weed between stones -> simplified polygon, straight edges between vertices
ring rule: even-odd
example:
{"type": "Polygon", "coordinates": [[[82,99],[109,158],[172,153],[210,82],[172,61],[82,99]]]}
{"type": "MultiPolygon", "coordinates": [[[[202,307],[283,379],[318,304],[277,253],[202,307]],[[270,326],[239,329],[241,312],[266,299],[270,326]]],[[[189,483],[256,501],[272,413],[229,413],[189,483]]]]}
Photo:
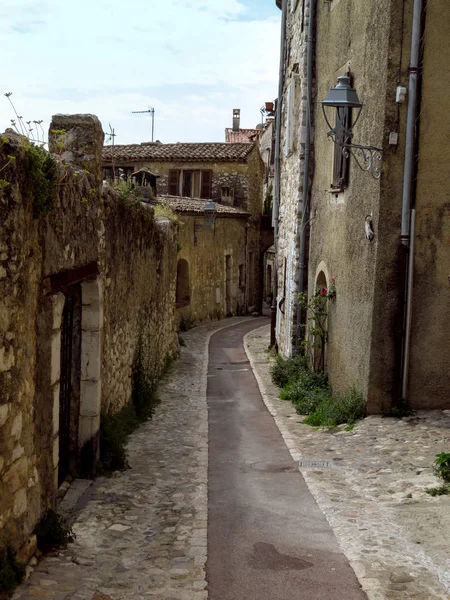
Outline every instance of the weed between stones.
{"type": "Polygon", "coordinates": [[[61,547],[65,547],[70,542],[74,541],[75,535],[71,528],[66,523],[65,519],[54,511],[49,509],[36,527],[35,532],[39,550],[44,554],[61,547]]]}
{"type": "Polygon", "coordinates": [[[141,332],[138,337],[133,367],[133,382],[131,402],[115,413],[102,415],[100,431],[100,458],[99,467],[102,472],[109,473],[118,470],[123,470],[129,467],[126,447],[129,435],[143,422],[152,418],[155,409],[160,402],[157,392],[157,384],[160,378],[169,372],[173,361],[173,357],[167,356],[158,379],[148,367],[147,354],[147,345],[144,341],[144,336],[141,332]]]}
{"type": "Polygon", "coordinates": [[[302,422],[314,426],[335,427],[340,424],[347,423],[349,431],[354,423],[365,416],[366,410],[366,405],[362,394],[353,387],[343,394],[333,395],[326,372],[312,372],[308,367],[308,359],[304,356],[298,355],[288,360],[278,356],[272,370],[272,381],[281,388],[280,399],[290,400],[299,414],[308,416],[302,422]]]}
{"type": "Polygon", "coordinates": [[[17,561],[15,554],[12,549],[9,547],[0,551],[0,599],[7,598],[7,594],[23,581],[25,573],[25,566],[17,561]]]}

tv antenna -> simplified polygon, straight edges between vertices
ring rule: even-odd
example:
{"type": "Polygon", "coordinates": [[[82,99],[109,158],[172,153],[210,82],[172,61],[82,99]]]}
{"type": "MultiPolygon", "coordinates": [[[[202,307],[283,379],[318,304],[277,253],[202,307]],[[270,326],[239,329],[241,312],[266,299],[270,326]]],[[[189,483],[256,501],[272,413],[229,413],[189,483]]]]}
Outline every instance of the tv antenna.
{"type": "Polygon", "coordinates": [[[133,114],[144,114],[146,113],[151,115],[152,121],[152,135],[151,140],[153,143],[154,139],[154,123],[155,109],[152,107],[151,106],[148,110],[140,111],[132,111],[133,114]]]}
{"type": "Polygon", "coordinates": [[[112,128],[111,124],[109,124],[110,133],[106,135],[108,135],[107,143],[111,142],[112,146],[111,160],[113,176],[113,181],[115,181],[115,169],[114,152],[115,138],[117,134],[115,134],[115,128],[112,128]]]}

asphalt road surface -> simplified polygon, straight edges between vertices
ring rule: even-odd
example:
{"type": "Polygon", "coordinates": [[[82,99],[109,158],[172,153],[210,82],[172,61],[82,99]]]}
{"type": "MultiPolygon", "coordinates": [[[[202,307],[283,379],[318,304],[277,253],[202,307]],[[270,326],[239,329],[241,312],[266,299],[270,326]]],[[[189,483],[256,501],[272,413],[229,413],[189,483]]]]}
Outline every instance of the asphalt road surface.
{"type": "Polygon", "coordinates": [[[362,600],[366,598],[346,558],[341,551],[331,528],[317,505],[290,454],[272,417],[265,407],[257,384],[243,347],[243,336],[252,329],[263,325],[268,321],[262,318],[242,323],[215,333],[210,340],[207,394],[209,411],[209,475],[208,552],[207,575],[210,600],[362,600]]]}

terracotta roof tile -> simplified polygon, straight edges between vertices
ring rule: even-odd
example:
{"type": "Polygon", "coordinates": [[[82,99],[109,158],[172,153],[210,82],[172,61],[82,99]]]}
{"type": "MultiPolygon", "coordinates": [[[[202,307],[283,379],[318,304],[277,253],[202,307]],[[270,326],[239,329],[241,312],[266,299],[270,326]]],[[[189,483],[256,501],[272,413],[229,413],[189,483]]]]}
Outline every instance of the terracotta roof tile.
{"type": "Polygon", "coordinates": [[[113,154],[116,161],[130,162],[143,161],[175,161],[198,162],[207,161],[230,162],[238,162],[245,161],[254,146],[246,140],[247,143],[182,143],[172,144],[148,143],[125,145],[105,146],[103,149],[103,160],[106,162],[111,161],[113,154]]]}
{"type": "MultiPolygon", "coordinates": [[[[184,212],[203,213],[207,200],[187,197],[169,196],[162,195],[150,201],[153,204],[162,204],[170,208],[175,212],[184,212]]],[[[242,209],[221,204],[215,203],[218,215],[225,216],[223,215],[241,217],[250,215],[242,209]]]]}
{"type": "Polygon", "coordinates": [[[254,141],[255,136],[259,136],[262,130],[254,129],[242,129],[242,128],[235,132],[232,128],[225,128],[225,137],[226,143],[248,143],[254,141]]]}

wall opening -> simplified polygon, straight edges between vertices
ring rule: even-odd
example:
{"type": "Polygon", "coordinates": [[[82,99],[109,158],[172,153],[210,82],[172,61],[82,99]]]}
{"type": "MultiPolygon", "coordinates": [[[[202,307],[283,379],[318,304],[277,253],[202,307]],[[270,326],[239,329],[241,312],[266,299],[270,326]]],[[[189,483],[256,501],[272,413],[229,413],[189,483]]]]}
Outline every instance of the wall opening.
{"type": "Polygon", "coordinates": [[[184,259],[179,259],[177,265],[177,273],[176,296],[176,307],[179,308],[190,305],[190,284],[189,263],[184,259]]]}
{"type": "MultiPolygon", "coordinates": [[[[328,336],[327,332],[328,326],[327,309],[328,299],[325,292],[322,297],[325,305],[324,308],[325,314],[318,316],[316,320],[312,325],[318,333],[314,336],[313,345],[313,351],[314,371],[326,371],[326,362],[327,340],[328,336]]],[[[328,289],[327,279],[324,272],[320,271],[317,276],[316,280],[315,291],[316,294],[322,290],[328,289]]]]}
{"type": "Polygon", "coordinates": [[[80,399],[81,365],[81,286],[77,284],[69,287],[64,293],[65,298],[61,324],[60,379],[59,408],[59,447],[58,480],[59,485],[63,482],[67,475],[76,475],[77,471],[78,427],[79,421],[80,399]]]}

